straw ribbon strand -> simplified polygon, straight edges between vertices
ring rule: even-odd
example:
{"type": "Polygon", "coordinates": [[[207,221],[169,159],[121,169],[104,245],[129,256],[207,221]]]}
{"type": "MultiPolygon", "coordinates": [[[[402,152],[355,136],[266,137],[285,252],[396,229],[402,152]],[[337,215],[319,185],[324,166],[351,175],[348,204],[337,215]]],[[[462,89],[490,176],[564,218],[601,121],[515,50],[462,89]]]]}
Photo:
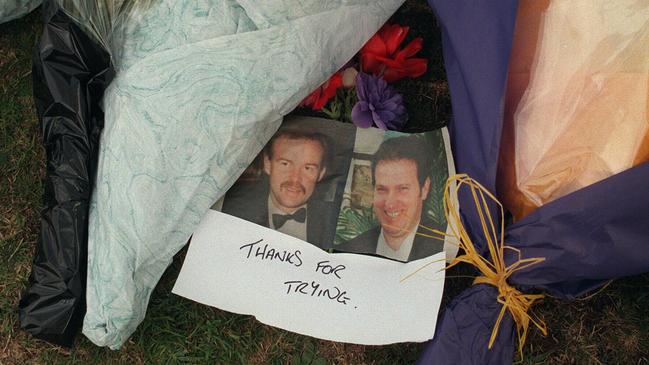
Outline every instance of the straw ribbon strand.
{"type": "Polygon", "coordinates": [[[524,294],[508,283],[510,276],[518,270],[522,270],[545,260],[544,258],[522,258],[520,250],[510,246],[506,246],[504,242],[504,210],[502,204],[483,186],[465,174],[460,174],[449,177],[444,190],[444,207],[446,219],[453,234],[430,230],[443,238],[426,235],[429,237],[444,240],[444,237],[453,239],[465,253],[455,258],[447,268],[451,268],[461,262],[474,266],[480,271],[481,275],[475,278],[473,284],[486,284],[495,286],[498,290],[497,300],[502,306],[491,335],[488,346],[491,350],[497,336],[500,325],[506,312],[510,313],[516,325],[519,345],[519,352],[522,358],[522,351],[527,335],[530,324],[538,328],[543,334],[547,336],[547,327],[545,322],[530,312],[532,305],[537,301],[543,298],[544,294],[524,294]],[[476,249],[467,231],[463,225],[459,212],[457,193],[464,186],[470,188],[489,253],[488,258],[481,255],[476,249]],[[500,210],[500,224],[497,230],[488,206],[488,199],[497,204],[500,210]],[[510,250],[516,252],[518,259],[508,266],[505,261],[505,250],[510,250]]]}
{"type": "Polygon", "coordinates": [[[543,334],[547,336],[547,327],[543,321],[529,312],[533,304],[545,296],[541,294],[524,294],[506,282],[513,273],[544,261],[544,258],[532,258],[522,259],[520,250],[504,245],[504,217],[503,206],[489,191],[476,181],[464,174],[459,174],[449,178],[446,185],[444,202],[447,219],[451,225],[454,235],[459,238],[459,246],[464,250],[465,254],[459,256],[450,264],[449,268],[461,262],[466,262],[476,267],[482,275],[474,279],[474,284],[489,284],[498,288],[498,300],[502,307],[493,329],[488,347],[491,349],[498,333],[499,328],[506,311],[510,313],[516,325],[519,343],[519,352],[522,357],[522,349],[526,339],[530,323],[537,327],[543,334]],[[486,241],[490,256],[490,261],[478,253],[461,221],[456,204],[457,199],[452,199],[463,185],[470,188],[486,241]],[[500,209],[500,230],[496,229],[488,207],[487,197],[496,203],[500,209]],[[515,251],[519,258],[513,263],[507,266],[505,262],[505,253],[507,249],[515,251]]]}

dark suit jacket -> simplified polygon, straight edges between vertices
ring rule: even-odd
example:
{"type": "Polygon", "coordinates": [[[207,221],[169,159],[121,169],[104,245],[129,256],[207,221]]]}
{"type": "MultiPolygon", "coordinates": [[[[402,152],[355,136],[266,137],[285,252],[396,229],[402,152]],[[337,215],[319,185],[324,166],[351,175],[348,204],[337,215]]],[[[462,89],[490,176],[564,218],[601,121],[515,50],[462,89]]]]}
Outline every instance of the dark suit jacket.
{"type": "MultiPolygon", "coordinates": [[[[241,218],[265,227],[269,228],[268,213],[268,201],[269,187],[267,182],[263,181],[261,183],[251,184],[241,184],[244,186],[234,186],[228,192],[225,197],[223,205],[222,212],[241,218]]],[[[333,236],[335,232],[335,218],[333,208],[333,203],[323,201],[318,199],[317,190],[307,202],[307,242],[324,249],[329,248],[333,240],[333,236]]]]}
{"type": "MultiPolygon", "coordinates": [[[[418,229],[414,239],[412,248],[408,258],[408,262],[433,255],[443,251],[443,241],[420,235],[421,234],[431,235],[430,231],[421,227],[421,225],[432,228],[441,229],[428,220],[422,220],[418,229]]],[[[335,250],[345,252],[367,254],[376,254],[381,227],[377,226],[361,234],[349,241],[335,247],[335,250]]]]}

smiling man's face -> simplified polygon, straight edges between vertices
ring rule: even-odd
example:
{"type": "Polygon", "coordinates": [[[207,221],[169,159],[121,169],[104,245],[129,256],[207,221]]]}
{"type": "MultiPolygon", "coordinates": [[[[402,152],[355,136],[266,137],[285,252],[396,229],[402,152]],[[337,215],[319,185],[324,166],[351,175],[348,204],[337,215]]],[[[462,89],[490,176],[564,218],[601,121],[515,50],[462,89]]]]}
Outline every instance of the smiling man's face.
{"type": "Polygon", "coordinates": [[[374,192],[373,209],[382,227],[385,239],[389,243],[396,241],[400,243],[409,234],[417,229],[417,225],[420,220],[423,203],[427,196],[430,185],[429,177],[421,187],[418,180],[416,161],[408,159],[399,159],[395,160],[385,160],[379,161],[375,169],[374,182],[374,192]]]}
{"type": "Polygon", "coordinates": [[[324,175],[325,169],[322,165],[324,151],[322,146],[317,140],[303,139],[293,139],[285,137],[279,137],[272,144],[272,157],[264,156],[264,171],[269,175],[270,183],[271,199],[276,207],[287,213],[293,213],[296,209],[305,204],[314,192],[316,184],[324,175]]]}

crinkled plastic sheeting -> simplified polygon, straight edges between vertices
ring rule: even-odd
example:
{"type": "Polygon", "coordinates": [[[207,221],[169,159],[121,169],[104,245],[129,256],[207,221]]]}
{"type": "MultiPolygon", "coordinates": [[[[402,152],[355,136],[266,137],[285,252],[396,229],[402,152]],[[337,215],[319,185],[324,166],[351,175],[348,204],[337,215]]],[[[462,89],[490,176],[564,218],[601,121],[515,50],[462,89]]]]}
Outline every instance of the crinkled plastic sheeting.
{"type": "Polygon", "coordinates": [[[37,337],[60,345],[71,346],[75,335],[80,330],[85,308],[85,293],[88,211],[96,166],[99,137],[103,124],[103,113],[100,103],[105,88],[112,78],[109,55],[57,6],[47,3],[43,10],[45,23],[43,33],[35,52],[33,70],[34,96],[40,121],[43,141],[47,156],[47,173],[43,198],[44,206],[41,212],[41,233],[27,289],[19,303],[19,316],[21,327],[37,337]]]}
{"type": "Polygon", "coordinates": [[[35,9],[35,8],[41,4],[42,0],[2,0],[0,3],[0,24],[6,22],[19,18],[35,9]]]}
{"type": "Polygon", "coordinates": [[[101,138],[96,188],[90,209],[87,305],[83,333],[96,344],[117,349],[126,341],[144,317],[150,294],[174,255],[186,242],[210,206],[223,195],[280,125],[282,118],[316,87],[347,62],[398,8],[403,0],[349,0],[345,1],[297,0],[229,0],[193,1],[161,0],[144,9],[136,22],[126,22],[124,38],[110,45],[118,72],[105,94],[105,128],[101,138]]]}
{"type": "Polygon", "coordinates": [[[581,0],[571,1],[521,0],[515,32],[507,92],[504,131],[498,181],[504,205],[519,219],[544,204],[649,160],[649,1],[623,0],[612,2],[581,0]]]}
{"type": "MultiPolygon", "coordinates": [[[[646,188],[649,177],[649,163],[645,162],[545,204],[515,223],[505,227],[505,243],[521,251],[522,258],[544,257],[545,261],[513,274],[507,282],[523,290],[538,288],[560,297],[573,298],[600,286],[607,280],[649,271],[649,252],[646,248],[649,235],[649,214],[641,214],[649,210],[649,192],[646,188]]],[[[428,0],[437,13],[442,29],[445,62],[453,104],[454,120],[449,124],[457,172],[468,173],[494,193],[503,121],[503,110],[510,50],[512,46],[518,1],[478,2],[470,0],[428,0]]],[[[516,336],[511,316],[506,313],[492,349],[487,348],[491,331],[502,306],[497,300],[497,289],[482,283],[465,290],[443,312],[434,337],[427,345],[420,359],[420,364],[505,364],[512,363],[516,336]]],[[[487,254],[485,239],[480,232],[480,219],[471,208],[473,204],[472,198],[463,192],[460,199],[464,224],[470,228],[472,241],[478,251],[487,254]]],[[[510,264],[516,259],[514,251],[504,259],[510,264]]],[[[610,11],[619,10],[618,3],[610,2],[610,11]]],[[[572,6],[572,1],[556,0],[572,6]]]]}

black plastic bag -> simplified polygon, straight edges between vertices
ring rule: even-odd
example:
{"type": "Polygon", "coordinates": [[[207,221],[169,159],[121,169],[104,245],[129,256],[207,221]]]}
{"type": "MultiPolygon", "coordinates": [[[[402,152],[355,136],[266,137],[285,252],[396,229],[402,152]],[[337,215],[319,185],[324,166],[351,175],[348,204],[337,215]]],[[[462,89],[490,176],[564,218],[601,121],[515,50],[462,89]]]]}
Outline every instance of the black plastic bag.
{"type": "Polygon", "coordinates": [[[41,125],[43,141],[47,156],[47,163],[43,208],[41,212],[41,235],[38,243],[28,286],[19,304],[20,326],[36,337],[63,346],[72,347],[75,335],[80,331],[85,311],[85,300],[88,218],[88,209],[94,182],[100,133],[103,127],[104,118],[101,102],[104,91],[114,75],[109,54],[96,42],[57,5],[52,1],[46,1],[43,7],[44,27],[41,39],[35,50],[33,70],[34,96],[41,125]]]}

